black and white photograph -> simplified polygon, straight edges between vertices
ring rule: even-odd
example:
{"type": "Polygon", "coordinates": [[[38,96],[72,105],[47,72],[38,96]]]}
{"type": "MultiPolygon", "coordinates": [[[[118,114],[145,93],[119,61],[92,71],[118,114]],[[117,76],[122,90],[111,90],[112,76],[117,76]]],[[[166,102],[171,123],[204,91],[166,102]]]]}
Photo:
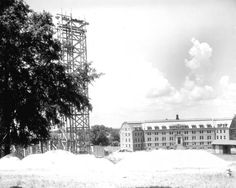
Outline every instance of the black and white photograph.
{"type": "Polygon", "coordinates": [[[236,0],[230,0],[18,0],[0,0],[0,188],[203,188],[236,188],[236,0]]]}

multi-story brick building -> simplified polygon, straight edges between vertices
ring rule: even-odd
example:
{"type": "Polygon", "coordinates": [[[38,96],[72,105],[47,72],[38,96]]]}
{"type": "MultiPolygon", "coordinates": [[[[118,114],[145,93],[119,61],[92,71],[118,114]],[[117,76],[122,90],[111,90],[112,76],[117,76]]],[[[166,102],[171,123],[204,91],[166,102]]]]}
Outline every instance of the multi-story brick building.
{"type": "Polygon", "coordinates": [[[143,122],[124,122],[120,130],[120,145],[121,149],[129,150],[132,151],[154,149],[161,149],[159,148],[168,149],[184,148],[189,149],[212,149],[212,141],[217,140],[229,140],[229,128],[233,118],[212,119],[179,119],[177,115],[176,119],[168,120],[147,121],[143,122]]]}

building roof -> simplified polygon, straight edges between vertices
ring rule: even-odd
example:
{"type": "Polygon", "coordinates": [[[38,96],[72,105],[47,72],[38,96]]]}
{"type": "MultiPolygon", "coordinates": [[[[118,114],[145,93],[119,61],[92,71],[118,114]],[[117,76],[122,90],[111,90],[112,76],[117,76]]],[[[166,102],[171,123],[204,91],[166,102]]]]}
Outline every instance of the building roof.
{"type": "Polygon", "coordinates": [[[164,119],[156,120],[140,121],[133,121],[127,122],[125,123],[132,124],[136,124],[151,123],[159,123],[174,122],[185,122],[200,121],[217,121],[232,120],[232,118],[193,118],[189,119],[177,119],[179,120],[173,119],[164,119]]]}
{"type": "Polygon", "coordinates": [[[230,127],[231,128],[236,129],[236,114],[232,120],[230,127]]]}
{"type": "Polygon", "coordinates": [[[172,128],[174,129],[177,125],[179,129],[181,127],[184,128],[193,128],[192,125],[194,125],[196,129],[197,128],[206,128],[217,127],[220,122],[224,123],[224,127],[229,127],[230,124],[232,120],[232,118],[199,118],[197,119],[168,119],[162,120],[142,121],[138,121],[128,122],[124,122],[124,124],[128,125],[131,127],[141,126],[144,130],[153,130],[157,128],[160,129],[167,129],[172,128]],[[208,125],[211,125],[211,127],[208,127],[208,125]]]}
{"type": "Polygon", "coordinates": [[[236,140],[216,140],[212,142],[212,145],[235,145],[236,147],[236,140]]]}

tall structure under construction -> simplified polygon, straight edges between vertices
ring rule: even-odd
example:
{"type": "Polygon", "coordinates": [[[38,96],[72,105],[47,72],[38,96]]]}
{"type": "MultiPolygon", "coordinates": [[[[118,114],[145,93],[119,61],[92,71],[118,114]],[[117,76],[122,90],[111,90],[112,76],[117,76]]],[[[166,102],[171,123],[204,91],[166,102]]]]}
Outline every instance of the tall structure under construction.
{"type": "MultiPolygon", "coordinates": [[[[68,15],[59,14],[56,16],[57,22],[56,29],[57,33],[57,37],[60,41],[62,45],[62,62],[66,65],[68,73],[72,73],[77,70],[78,67],[82,68],[86,68],[87,60],[86,30],[86,25],[89,25],[86,21],[73,18],[72,15],[68,16],[68,15]]],[[[62,120],[63,123],[60,129],[61,132],[60,141],[59,141],[63,148],[74,153],[88,153],[90,150],[90,146],[89,135],[90,131],[89,118],[89,109],[87,108],[78,112],[72,104],[71,109],[73,113],[72,117],[70,118],[63,117],[62,120]]],[[[88,83],[86,83],[81,89],[84,95],[88,96],[88,83]]]]}

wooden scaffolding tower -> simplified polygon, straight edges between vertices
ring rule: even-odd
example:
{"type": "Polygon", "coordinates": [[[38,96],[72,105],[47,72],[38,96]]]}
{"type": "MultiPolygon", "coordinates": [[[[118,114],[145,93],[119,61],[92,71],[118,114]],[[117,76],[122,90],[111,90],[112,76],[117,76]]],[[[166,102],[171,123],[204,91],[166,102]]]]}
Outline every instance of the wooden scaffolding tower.
{"type": "MultiPolygon", "coordinates": [[[[83,20],[76,19],[72,17],[72,15],[69,16],[61,14],[57,14],[56,18],[57,20],[56,30],[57,32],[57,37],[60,41],[62,45],[62,62],[66,65],[68,73],[72,73],[77,70],[77,66],[78,67],[86,68],[87,60],[87,55],[86,32],[86,26],[88,23],[83,20]]],[[[58,148],[63,149],[70,151],[74,153],[90,153],[90,141],[89,136],[90,136],[89,113],[88,107],[81,111],[77,111],[75,107],[71,105],[71,109],[73,113],[72,117],[70,118],[63,117],[62,120],[63,124],[59,129],[57,133],[60,136],[56,136],[57,141],[55,143],[55,136],[53,139],[54,145],[58,150],[58,148]]],[[[88,96],[88,82],[81,88],[84,95],[88,96]]]]}

